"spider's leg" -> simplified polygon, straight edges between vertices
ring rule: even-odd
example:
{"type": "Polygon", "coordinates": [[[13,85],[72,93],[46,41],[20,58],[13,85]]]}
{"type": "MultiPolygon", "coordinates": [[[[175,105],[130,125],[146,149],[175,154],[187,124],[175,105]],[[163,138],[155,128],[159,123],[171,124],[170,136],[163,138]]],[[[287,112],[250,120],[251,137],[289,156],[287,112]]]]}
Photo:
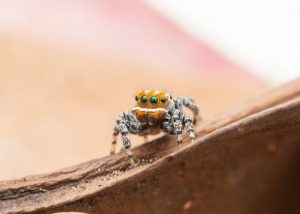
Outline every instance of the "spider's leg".
{"type": "Polygon", "coordinates": [[[175,109],[170,112],[166,115],[166,119],[163,123],[161,127],[162,130],[167,133],[173,135],[177,135],[177,142],[180,149],[181,147],[183,137],[182,136],[183,126],[181,116],[181,112],[180,110],[175,108],[175,109]]]}
{"type": "Polygon", "coordinates": [[[142,125],[137,119],[134,113],[134,111],[127,111],[129,112],[124,112],[118,119],[117,124],[118,122],[118,130],[122,137],[124,148],[127,154],[130,159],[132,164],[134,164],[133,154],[131,150],[130,151],[131,146],[131,142],[129,138],[129,133],[134,134],[139,134],[143,131],[143,127],[142,125]]]}
{"type": "Polygon", "coordinates": [[[112,155],[115,154],[117,139],[118,133],[119,135],[119,130],[118,125],[116,125],[113,130],[113,141],[112,141],[110,154],[112,155]]]}
{"type": "Polygon", "coordinates": [[[182,113],[183,112],[179,109],[175,109],[173,112],[172,116],[173,122],[173,124],[174,134],[177,135],[177,142],[180,149],[181,147],[181,145],[183,141],[182,142],[183,137],[182,136],[183,126],[181,117],[182,113]]]}
{"type": "Polygon", "coordinates": [[[122,136],[123,144],[126,152],[131,161],[132,164],[134,164],[133,154],[131,150],[130,151],[131,146],[131,142],[129,138],[129,133],[128,129],[126,125],[126,123],[122,122],[120,122],[119,126],[119,130],[122,136]]]}
{"type": "Polygon", "coordinates": [[[193,143],[195,139],[195,135],[193,127],[193,120],[188,115],[184,115],[183,120],[184,125],[189,135],[190,140],[191,140],[193,143]]]}
{"type": "Polygon", "coordinates": [[[184,97],[176,97],[174,101],[176,105],[177,105],[179,109],[182,109],[182,106],[184,106],[190,109],[194,114],[193,124],[194,123],[196,123],[201,120],[201,117],[199,115],[199,106],[195,103],[193,99],[184,97]]]}
{"type": "Polygon", "coordinates": [[[175,121],[174,124],[174,131],[177,136],[177,142],[180,149],[181,147],[181,145],[183,141],[181,140],[183,139],[182,135],[182,131],[183,127],[181,121],[177,120],[179,121],[175,121]]]}

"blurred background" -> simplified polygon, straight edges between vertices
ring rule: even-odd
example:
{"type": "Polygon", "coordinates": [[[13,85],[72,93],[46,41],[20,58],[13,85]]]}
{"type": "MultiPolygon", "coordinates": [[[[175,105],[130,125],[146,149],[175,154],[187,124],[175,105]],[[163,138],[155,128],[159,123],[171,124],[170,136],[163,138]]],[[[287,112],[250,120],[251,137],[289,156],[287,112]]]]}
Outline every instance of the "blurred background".
{"type": "MultiPolygon", "coordinates": [[[[211,117],[248,100],[274,87],[299,76],[300,72],[300,5],[297,1],[265,0],[246,2],[231,0],[224,2],[215,0],[207,1],[191,0],[187,2],[166,0],[103,0],[99,1],[69,0],[26,0],[0,0],[0,180],[9,179],[36,173],[48,172],[91,159],[105,156],[109,153],[112,131],[117,115],[134,107],[134,93],[141,89],[157,89],[169,91],[174,95],[193,97],[200,104],[203,119],[211,117]]],[[[134,146],[142,142],[141,138],[133,137],[134,146]]]]}

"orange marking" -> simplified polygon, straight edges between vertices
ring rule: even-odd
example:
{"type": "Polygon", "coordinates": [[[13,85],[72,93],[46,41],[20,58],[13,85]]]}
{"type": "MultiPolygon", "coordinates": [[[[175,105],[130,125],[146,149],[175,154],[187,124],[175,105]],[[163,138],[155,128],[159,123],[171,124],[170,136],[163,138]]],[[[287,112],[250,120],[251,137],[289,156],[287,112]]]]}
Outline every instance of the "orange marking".
{"type": "Polygon", "coordinates": [[[161,123],[165,117],[167,108],[169,104],[168,101],[168,94],[164,92],[156,90],[142,90],[136,94],[137,99],[138,97],[137,104],[137,108],[135,109],[135,113],[138,120],[149,124],[157,125],[161,123]],[[155,103],[151,103],[150,100],[152,96],[156,96],[159,102],[155,103]],[[141,103],[141,97],[145,96],[148,97],[147,98],[147,102],[143,103],[142,101],[141,103]],[[165,99],[165,102],[162,102],[161,98],[165,99]]]}

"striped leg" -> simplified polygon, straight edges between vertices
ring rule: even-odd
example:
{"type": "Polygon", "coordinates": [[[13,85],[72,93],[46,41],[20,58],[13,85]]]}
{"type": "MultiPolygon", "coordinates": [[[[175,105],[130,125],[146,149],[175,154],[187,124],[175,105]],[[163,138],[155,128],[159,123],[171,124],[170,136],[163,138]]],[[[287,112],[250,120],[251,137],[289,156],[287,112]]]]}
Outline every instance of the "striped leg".
{"type": "Polygon", "coordinates": [[[124,122],[123,124],[122,121],[119,125],[119,130],[122,136],[123,144],[126,152],[131,161],[132,164],[134,164],[133,154],[131,150],[130,151],[131,145],[131,143],[129,137],[129,132],[127,127],[124,122]]]}
{"type": "Polygon", "coordinates": [[[183,148],[182,147],[181,144],[182,146],[183,138],[182,133],[178,133],[177,136],[177,141],[179,149],[183,148]]]}
{"type": "Polygon", "coordinates": [[[124,147],[126,152],[132,163],[134,163],[133,154],[131,150],[130,151],[131,145],[131,143],[129,137],[129,133],[134,134],[140,134],[143,129],[142,124],[137,120],[133,111],[123,112],[117,119],[116,122],[117,124],[114,129],[113,134],[113,139],[111,149],[111,154],[115,154],[117,135],[121,134],[124,147]]]}
{"type": "Polygon", "coordinates": [[[199,115],[199,106],[195,103],[193,99],[189,98],[181,97],[177,97],[175,101],[176,103],[179,107],[180,109],[183,105],[184,106],[188,108],[194,113],[194,117],[193,122],[194,124],[201,120],[201,117],[199,115]]]}
{"type": "Polygon", "coordinates": [[[189,135],[189,137],[192,143],[193,142],[194,142],[196,137],[194,132],[193,125],[193,121],[190,116],[185,115],[183,119],[184,125],[189,135]]]}
{"type": "Polygon", "coordinates": [[[183,126],[181,118],[181,113],[179,109],[176,109],[173,113],[173,118],[174,122],[173,127],[174,125],[174,134],[178,135],[177,136],[177,142],[180,149],[181,149],[181,147],[183,140],[182,134],[183,128],[183,126]]]}
{"type": "Polygon", "coordinates": [[[112,140],[110,155],[116,154],[115,153],[116,149],[117,137],[119,133],[118,125],[117,127],[116,125],[113,131],[113,142],[112,140]]]}

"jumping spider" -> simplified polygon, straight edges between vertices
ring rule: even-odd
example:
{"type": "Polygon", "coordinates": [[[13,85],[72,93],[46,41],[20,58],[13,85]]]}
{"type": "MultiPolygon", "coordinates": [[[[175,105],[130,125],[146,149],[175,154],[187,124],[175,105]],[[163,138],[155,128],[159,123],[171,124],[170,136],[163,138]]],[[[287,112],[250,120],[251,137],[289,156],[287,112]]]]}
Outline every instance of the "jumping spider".
{"type": "Polygon", "coordinates": [[[171,94],[156,90],[141,90],[135,97],[137,104],[132,110],[123,113],[116,119],[116,125],[113,130],[113,138],[110,155],[115,153],[117,136],[121,133],[125,150],[133,164],[133,155],[130,149],[131,147],[131,143],[129,137],[129,133],[146,137],[147,135],[154,134],[158,134],[161,130],[172,135],[177,135],[177,142],[180,148],[182,141],[182,133],[184,129],[186,129],[192,142],[195,140],[195,134],[193,128],[193,122],[197,122],[199,109],[192,99],[181,97],[172,98],[171,94]],[[183,112],[183,106],[185,106],[194,112],[194,120],[183,112]]]}

